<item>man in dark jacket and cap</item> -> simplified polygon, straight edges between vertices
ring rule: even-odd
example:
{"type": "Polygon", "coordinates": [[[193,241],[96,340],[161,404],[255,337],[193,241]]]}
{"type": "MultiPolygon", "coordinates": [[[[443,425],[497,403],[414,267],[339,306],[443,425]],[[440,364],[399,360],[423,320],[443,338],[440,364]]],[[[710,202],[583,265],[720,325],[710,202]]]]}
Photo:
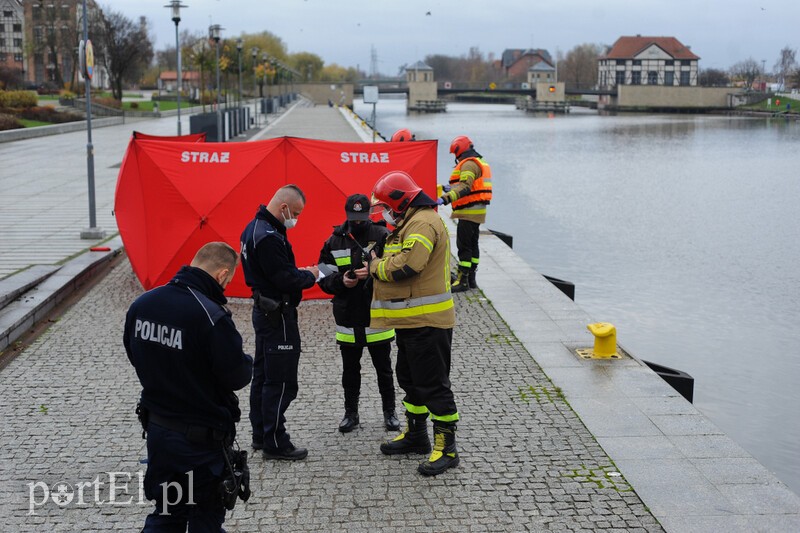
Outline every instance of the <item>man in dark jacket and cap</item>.
{"type": "Polygon", "coordinates": [[[339,432],[348,433],[359,425],[358,408],[361,384],[361,356],[365,346],[368,350],[377,374],[378,386],[382,401],[384,424],[387,430],[396,431],[400,426],[395,411],[395,389],[390,354],[395,333],[392,328],[370,328],[370,306],[372,298],[372,281],[364,261],[368,258],[369,250],[381,247],[389,232],[385,225],[373,223],[369,218],[370,200],[363,194],[353,194],[346,199],[345,206],[346,222],[336,226],[320,252],[319,263],[335,266],[336,270],[318,281],[322,291],[333,295],[332,303],[336,329],[336,340],[340,347],[343,365],[342,384],[344,391],[345,414],[339,425],[339,432]]]}

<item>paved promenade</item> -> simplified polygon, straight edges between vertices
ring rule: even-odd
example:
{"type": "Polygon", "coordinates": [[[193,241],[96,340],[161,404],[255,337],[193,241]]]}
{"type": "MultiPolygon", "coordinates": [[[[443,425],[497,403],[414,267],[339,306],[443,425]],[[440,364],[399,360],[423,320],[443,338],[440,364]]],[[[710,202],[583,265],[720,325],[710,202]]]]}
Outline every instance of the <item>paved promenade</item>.
{"type": "MultiPolygon", "coordinates": [[[[300,369],[300,394],[286,415],[294,443],[310,448],[308,460],[296,463],[266,462],[256,455],[251,461],[253,496],[247,504],[240,503],[226,522],[228,531],[438,531],[648,531],[800,531],[800,499],[633,357],[607,362],[580,360],[572,349],[591,345],[588,316],[493,236],[482,238],[481,291],[455,295],[459,323],[454,332],[452,380],[462,418],[458,434],[462,465],[436,478],[423,478],[415,472],[420,457],[384,457],[377,447],[389,434],[383,429],[374,371],[365,356],[360,429],[345,436],[336,430],[342,413],[341,366],[328,302],[303,302],[299,312],[305,347],[300,369]]],[[[140,388],[120,342],[124,313],[141,289],[124,256],[113,270],[0,373],[0,531],[84,531],[137,530],[152,507],[140,494],[145,448],[133,410],[140,388]]],[[[79,250],[70,248],[45,256],[37,241],[58,231],[66,241],[84,228],[85,189],[65,183],[82,172],[50,161],[67,159],[79,165],[69,148],[79,152],[85,143],[83,138],[18,141],[26,147],[0,145],[4,165],[28,175],[11,185],[7,168],[0,169],[0,191],[20,194],[8,219],[4,201],[0,227],[4,241],[8,226],[30,237],[18,241],[20,268],[32,263],[56,262],[79,250]],[[56,194],[40,201],[23,191],[42,178],[56,194]],[[27,156],[34,166],[16,161],[27,156]]],[[[298,107],[274,122],[260,137],[291,135],[354,141],[344,113],[325,107],[298,107]]],[[[116,171],[132,127],[151,134],[171,134],[176,123],[163,119],[97,130],[96,144],[104,149],[98,203],[110,212],[116,171]]],[[[230,307],[251,351],[254,345],[247,301],[235,300],[230,307]]],[[[248,423],[240,424],[240,442],[249,443],[248,423]]],[[[239,392],[246,422],[248,388],[239,392]]],[[[99,225],[114,231],[113,217],[106,216],[99,225]]]]}

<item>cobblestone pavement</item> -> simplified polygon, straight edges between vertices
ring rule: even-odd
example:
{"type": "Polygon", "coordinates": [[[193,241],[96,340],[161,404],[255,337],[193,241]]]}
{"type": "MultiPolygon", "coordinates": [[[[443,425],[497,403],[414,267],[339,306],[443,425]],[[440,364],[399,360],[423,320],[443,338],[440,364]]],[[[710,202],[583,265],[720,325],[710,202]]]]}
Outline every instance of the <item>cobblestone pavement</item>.
{"type": "MultiPolygon", "coordinates": [[[[299,463],[267,462],[256,456],[251,459],[253,497],[246,505],[240,502],[225,523],[228,531],[346,531],[350,532],[397,531],[663,531],[591,435],[489,303],[477,294],[457,295],[458,323],[454,335],[452,379],[462,419],[457,433],[462,465],[436,478],[423,478],[415,470],[422,457],[384,457],[377,447],[389,435],[382,427],[379,397],[371,363],[364,357],[360,429],[344,436],[336,430],[344,408],[340,384],[341,360],[333,339],[333,323],[328,301],[304,302],[299,315],[304,337],[299,396],[289,409],[287,426],[296,445],[309,447],[309,459],[299,463]]],[[[138,530],[152,507],[140,494],[145,448],[133,409],[140,391],[137,378],[124,353],[121,339],[125,310],[142,290],[124,259],[104,279],[0,373],[0,421],[0,531],[79,531],[138,530]],[[109,491],[109,472],[116,472],[116,489],[109,491]],[[72,496],[62,507],[54,501],[72,496]]],[[[251,352],[254,344],[247,301],[235,300],[230,308],[251,352]]],[[[244,414],[239,439],[244,445],[250,441],[247,407],[248,388],[239,392],[244,414]]]]}

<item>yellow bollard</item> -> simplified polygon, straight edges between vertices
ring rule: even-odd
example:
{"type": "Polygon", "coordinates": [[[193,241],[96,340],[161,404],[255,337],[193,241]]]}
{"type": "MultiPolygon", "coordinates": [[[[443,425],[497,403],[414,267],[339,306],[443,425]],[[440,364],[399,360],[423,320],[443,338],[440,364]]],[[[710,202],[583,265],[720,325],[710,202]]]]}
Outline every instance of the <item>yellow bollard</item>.
{"type": "Polygon", "coordinates": [[[593,355],[598,358],[610,358],[614,356],[618,356],[617,352],[616,337],[616,329],[613,324],[600,322],[587,325],[587,329],[595,336],[593,351],[593,355]]]}

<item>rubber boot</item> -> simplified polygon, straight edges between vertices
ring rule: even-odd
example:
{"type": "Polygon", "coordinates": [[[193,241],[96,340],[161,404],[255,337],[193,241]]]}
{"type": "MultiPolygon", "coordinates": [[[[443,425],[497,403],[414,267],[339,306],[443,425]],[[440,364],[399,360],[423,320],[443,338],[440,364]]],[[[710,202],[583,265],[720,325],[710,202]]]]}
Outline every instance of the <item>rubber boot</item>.
{"type": "Polygon", "coordinates": [[[392,455],[414,453],[429,453],[431,449],[430,440],[427,431],[427,413],[417,415],[406,412],[407,426],[404,432],[393,439],[382,443],[380,447],[381,452],[386,455],[392,455]]]}
{"type": "Polygon", "coordinates": [[[434,476],[458,465],[460,461],[456,447],[456,441],[455,437],[456,425],[454,422],[443,422],[434,420],[433,424],[434,428],[434,445],[433,450],[428,460],[423,462],[419,465],[418,470],[421,474],[428,476],[434,476]]]}
{"type": "Polygon", "coordinates": [[[479,288],[476,282],[476,273],[477,267],[473,266],[470,271],[468,276],[468,280],[469,288],[472,289],[479,289],[479,288]]]}
{"type": "Polygon", "coordinates": [[[359,394],[356,392],[351,390],[345,389],[345,414],[339,425],[339,432],[346,433],[353,431],[359,424],[358,407],[359,394]]]}
{"type": "Polygon", "coordinates": [[[455,281],[451,285],[451,293],[455,293],[464,292],[470,289],[468,280],[469,274],[469,270],[465,270],[459,269],[458,275],[455,281]]]}

